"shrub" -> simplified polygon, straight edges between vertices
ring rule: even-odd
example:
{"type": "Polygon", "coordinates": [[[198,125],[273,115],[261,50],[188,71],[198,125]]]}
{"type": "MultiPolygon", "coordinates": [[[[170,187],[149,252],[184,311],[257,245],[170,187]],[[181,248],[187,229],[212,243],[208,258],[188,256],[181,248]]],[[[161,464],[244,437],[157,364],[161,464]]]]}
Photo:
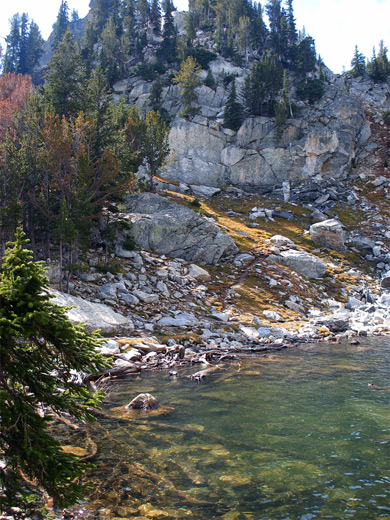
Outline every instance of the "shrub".
{"type": "Polygon", "coordinates": [[[217,58],[217,54],[215,54],[215,53],[199,47],[196,47],[192,53],[192,55],[196,60],[198,62],[202,69],[207,69],[210,62],[216,59],[217,58]]]}

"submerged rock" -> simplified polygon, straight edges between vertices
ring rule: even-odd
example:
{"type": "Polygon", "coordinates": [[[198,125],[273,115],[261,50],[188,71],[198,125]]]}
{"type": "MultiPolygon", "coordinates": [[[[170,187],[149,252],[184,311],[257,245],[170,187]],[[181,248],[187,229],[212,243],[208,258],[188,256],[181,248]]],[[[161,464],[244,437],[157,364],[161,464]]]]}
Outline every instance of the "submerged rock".
{"type": "Polygon", "coordinates": [[[137,396],[126,406],[126,410],[153,410],[158,408],[161,406],[157,399],[152,395],[148,393],[142,393],[137,396]]]}

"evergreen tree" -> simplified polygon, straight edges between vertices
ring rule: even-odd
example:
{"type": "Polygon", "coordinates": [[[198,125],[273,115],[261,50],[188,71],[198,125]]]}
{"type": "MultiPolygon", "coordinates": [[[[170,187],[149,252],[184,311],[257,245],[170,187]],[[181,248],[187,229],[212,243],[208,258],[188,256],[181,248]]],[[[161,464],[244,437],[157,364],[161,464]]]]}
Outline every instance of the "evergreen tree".
{"type": "Polygon", "coordinates": [[[3,67],[3,71],[5,74],[10,73],[18,73],[19,64],[20,48],[20,32],[21,18],[19,14],[15,14],[11,19],[10,23],[11,25],[10,32],[6,39],[6,49],[4,57],[3,67]]]}
{"type": "Polygon", "coordinates": [[[214,88],[216,84],[215,79],[210,68],[208,68],[207,71],[207,75],[205,79],[204,84],[208,87],[213,89],[214,88]]]}
{"type": "Polygon", "coordinates": [[[161,33],[161,10],[159,2],[159,0],[152,0],[152,2],[150,12],[150,20],[152,25],[153,31],[155,35],[160,35],[161,33]]]}
{"type": "Polygon", "coordinates": [[[22,13],[20,24],[19,54],[18,65],[18,72],[22,74],[26,74],[28,66],[28,50],[29,28],[29,19],[26,13],[22,13]]]}
{"type": "Polygon", "coordinates": [[[184,106],[183,116],[188,117],[194,116],[199,111],[199,107],[194,107],[194,103],[198,102],[198,97],[196,90],[201,84],[199,77],[201,69],[199,65],[193,57],[189,56],[181,65],[179,73],[173,78],[172,82],[178,84],[180,89],[184,106]]]}
{"type": "Polygon", "coordinates": [[[186,15],[186,22],[185,26],[186,36],[189,41],[191,46],[196,36],[196,31],[195,16],[193,12],[189,11],[186,15]]]}
{"type": "Polygon", "coordinates": [[[124,61],[124,57],[121,46],[122,40],[117,38],[115,23],[113,17],[111,17],[105,27],[100,39],[101,43],[101,50],[99,56],[99,62],[110,86],[111,86],[121,77],[121,66],[123,69],[124,61]]]}
{"type": "Polygon", "coordinates": [[[316,57],[315,42],[313,38],[309,36],[305,36],[299,43],[297,49],[297,58],[296,73],[298,77],[302,80],[306,79],[307,74],[314,72],[316,69],[316,57]]]}
{"type": "Polygon", "coordinates": [[[81,57],[71,32],[67,31],[63,39],[58,45],[57,49],[50,61],[48,71],[46,75],[45,92],[56,113],[62,115],[75,115],[84,108],[85,98],[85,72],[82,67],[81,57]]]}
{"type": "Polygon", "coordinates": [[[52,48],[54,52],[62,40],[64,36],[69,29],[69,10],[67,0],[61,0],[61,4],[59,10],[56,21],[53,26],[53,33],[52,48]]]}
{"type": "Polygon", "coordinates": [[[77,9],[73,9],[71,15],[71,22],[74,23],[78,21],[79,21],[79,18],[80,20],[79,14],[77,9]]]}
{"type": "Polygon", "coordinates": [[[146,27],[150,18],[150,6],[148,0],[137,0],[136,7],[137,5],[137,11],[141,21],[141,25],[143,29],[146,27]]]}
{"type": "Polygon", "coordinates": [[[66,318],[66,310],[50,302],[48,291],[48,282],[41,264],[32,262],[32,253],[23,247],[26,242],[22,232],[18,229],[15,242],[9,245],[0,274],[0,413],[0,450],[2,461],[0,469],[0,493],[2,512],[11,513],[10,507],[20,507],[28,513],[34,495],[39,502],[39,491],[43,489],[54,498],[56,505],[60,507],[73,503],[84,495],[78,478],[85,472],[86,467],[78,458],[62,451],[59,442],[48,433],[49,422],[47,413],[68,414],[79,420],[93,420],[92,409],[101,404],[102,394],[91,395],[89,388],[80,383],[73,375],[74,371],[92,373],[100,372],[108,364],[96,350],[99,344],[98,335],[87,333],[82,326],[75,326],[66,318]]]}
{"type": "Polygon", "coordinates": [[[163,89],[162,83],[160,77],[158,77],[156,81],[152,84],[151,90],[150,92],[149,103],[151,107],[154,111],[159,111],[161,107],[161,103],[162,101],[161,97],[163,89]]]}
{"type": "Polygon", "coordinates": [[[101,34],[109,19],[112,15],[111,8],[112,10],[112,0],[94,0],[94,6],[92,12],[94,23],[96,30],[97,34],[101,34]]]}
{"type": "Polygon", "coordinates": [[[279,56],[280,48],[280,36],[282,15],[281,0],[269,0],[265,8],[268,16],[273,48],[274,52],[279,56]]]}
{"type": "Polygon", "coordinates": [[[89,78],[92,72],[94,66],[95,56],[94,46],[97,41],[97,35],[96,30],[94,25],[92,21],[87,21],[84,25],[83,42],[81,52],[81,57],[83,65],[87,78],[89,78]]]}
{"type": "Polygon", "coordinates": [[[276,95],[282,86],[282,72],[280,66],[274,56],[270,55],[265,55],[262,62],[254,62],[251,72],[246,78],[243,93],[246,109],[249,114],[257,116],[264,115],[273,115],[276,95]]]}
{"type": "Polygon", "coordinates": [[[151,111],[146,116],[143,127],[144,126],[140,143],[140,149],[149,171],[150,183],[153,192],[155,189],[153,180],[159,169],[163,166],[170,151],[169,147],[168,138],[169,129],[162,118],[159,112],[151,111]]]}
{"type": "Polygon", "coordinates": [[[36,66],[37,66],[41,57],[43,53],[43,49],[44,41],[38,26],[34,21],[30,22],[27,44],[26,72],[26,73],[31,74],[36,66]]]}
{"type": "Polygon", "coordinates": [[[255,10],[251,33],[251,39],[256,49],[260,51],[262,50],[267,37],[268,31],[263,19],[263,14],[262,7],[260,3],[258,3],[255,10]]]}
{"type": "Polygon", "coordinates": [[[250,24],[250,20],[248,16],[243,16],[239,18],[238,31],[238,39],[241,50],[244,52],[245,58],[245,63],[247,66],[248,62],[249,42],[250,24]]]}
{"type": "Polygon", "coordinates": [[[163,41],[162,42],[159,54],[159,57],[163,60],[169,63],[176,61],[176,43],[177,33],[172,13],[173,9],[172,0],[165,0],[163,5],[164,11],[163,41]]]}
{"type": "Polygon", "coordinates": [[[38,27],[33,21],[30,22],[27,13],[22,13],[22,15],[16,14],[12,17],[10,34],[6,37],[7,46],[4,58],[4,73],[13,72],[23,74],[31,74],[36,66],[43,51],[43,40],[38,27]]]}
{"type": "Polygon", "coordinates": [[[297,31],[296,29],[296,25],[293,8],[293,0],[287,0],[287,7],[288,5],[287,14],[287,18],[288,32],[290,45],[293,45],[297,43],[298,37],[297,31]]]}
{"type": "Polygon", "coordinates": [[[233,130],[238,131],[243,121],[243,108],[241,104],[237,100],[236,90],[235,83],[235,78],[231,83],[231,88],[227,102],[225,106],[224,115],[224,126],[233,130]]]}
{"type": "Polygon", "coordinates": [[[351,73],[353,77],[362,76],[365,72],[366,68],[365,63],[365,56],[361,53],[359,52],[358,47],[356,44],[355,48],[354,55],[351,61],[351,67],[352,65],[351,73]]]}
{"type": "Polygon", "coordinates": [[[367,69],[370,76],[375,82],[380,82],[385,81],[390,74],[390,65],[389,61],[387,57],[387,49],[384,45],[383,39],[381,40],[379,46],[378,56],[376,56],[375,46],[373,49],[373,55],[372,59],[368,64],[367,69]]]}

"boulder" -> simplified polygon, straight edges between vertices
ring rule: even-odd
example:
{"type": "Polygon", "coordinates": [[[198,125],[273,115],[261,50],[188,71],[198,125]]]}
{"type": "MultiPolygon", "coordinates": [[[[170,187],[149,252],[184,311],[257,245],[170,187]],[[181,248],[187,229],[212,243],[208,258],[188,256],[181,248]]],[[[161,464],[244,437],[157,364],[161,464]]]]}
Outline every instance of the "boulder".
{"type": "Polygon", "coordinates": [[[130,231],[135,241],[137,247],[153,251],[189,261],[194,261],[206,264],[216,264],[222,259],[238,252],[238,248],[231,237],[219,229],[219,227],[208,219],[198,215],[195,211],[170,201],[158,195],[150,193],[143,193],[135,195],[131,195],[126,198],[126,206],[131,218],[132,226],[130,231]]]}
{"type": "Polygon", "coordinates": [[[120,347],[118,342],[112,339],[110,339],[101,345],[100,351],[104,354],[114,355],[115,354],[119,354],[120,352],[120,347]]]}
{"type": "Polygon", "coordinates": [[[67,311],[67,315],[70,320],[76,324],[80,323],[84,323],[89,331],[100,329],[102,335],[109,336],[113,336],[131,333],[134,329],[134,323],[128,318],[119,313],[114,311],[106,305],[91,302],[80,297],[69,295],[50,288],[53,303],[69,308],[67,311]]]}
{"type": "Polygon", "coordinates": [[[313,224],[310,228],[310,234],[313,241],[327,248],[328,248],[340,251],[345,251],[345,233],[343,225],[339,221],[335,219],[329,219],[324,221],[313,224]]]}
{"type": "Polygon", "coordinates": [[[155,397],[148,393],[142,393],[137,396],[126,406],[126,410],[153,410],[159,408],[161,405],[155,397]]]}
{"type": "Polygon", "coordinates": [[[263,313],[266,318],[273,321],[281,322],[285,321],[281,315],[277,312],[269,310],[264,310],[263,313]]]}
{"type": "Polygon", "coordinates": [[[350,311],[346,310],[341,310],[329,316],[325,316],[320,318],[316,321],[317,325],[323,325],[327,327],[331,332],[343,332],[349,329],[351,315],[350,311]]]}
{"type": "Polygon", "coordinates": [[[286,266],[287,267],[298,272],[304,276],[311,279],[321,278],[326,273],[326,263],[317,257],[309,253],[298,250],[289,249],[281,252],[279,255],[269,255],[268,258],[270,260],[286,266]]]}
{"type": "Polygon", "coordinates": [[[160,319],[157,323],[158,326],[171,327],[184,327],[197,325],[199,323],[197,318],[191,313],[182,312],[178,314],[174,317],[164,317],[160,319]]]}
{"type": "Polygon", "coordinates": [[[115,283],[109,283],[101,286],[100,285],[98,296],[100,298],[106,300],[106,299],[111,300],[115,300],[117,296],[117,288],[115,283]]]}
{"type": "Polygon", "coordinates": [[[198,185],[190,185],[191,192],[195,195],[198,196],[207,197],[211,197],[221,192],[220,188],[215,188],[206,186],[198,185]]]}
{"type": "Polygon", "coordinates": [[[206,270],[195,264],[190,264],[188,271],[188,275],[193,278],[199,281],[208,281],[212,280],[210,275],[206,270]]]}
{"type": "Polygon", "coordinates": [[[390,270],[383,275],[381,282],[381,287],[387,289],[389,289],[390,287],[390,270]]]}
{"type": "Polygon", "coordinates": [[[288,246],[288,247],[292,247],[294,246],[294,242],[290,239],[281,235],[274,235],[269,239],[271,243],[277,247],[288,246]]]}
{"type": "Polygon", "coordinates": [[[139,300],[143,302],[143,303],[150,304],[158,303],[160,297],[156,294],[152,294],[139,290],[134,290],[132,294],[134,296],[139,300]]]}

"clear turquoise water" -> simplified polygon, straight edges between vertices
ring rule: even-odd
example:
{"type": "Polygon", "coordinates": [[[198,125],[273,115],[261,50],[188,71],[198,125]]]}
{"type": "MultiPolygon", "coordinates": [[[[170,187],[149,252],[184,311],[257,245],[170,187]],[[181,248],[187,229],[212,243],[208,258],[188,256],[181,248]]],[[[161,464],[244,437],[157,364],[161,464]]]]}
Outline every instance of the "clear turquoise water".
{"type": "Polygon", "coordinates": [[[111,415],[92,428],[91,434],[100,449],[93,475],[97,485],[86,506],[95,510],[98,518],[178,518],[239,520],[244,519],[390,519],[390,392],[368,389],[368,382],[390,387],[390,338],[362,339],[358,346],[322,344],[305,345],[265,357],[249,358],[239,364],[233,361],[198,384],[182,376],[200,370],[198,366],[184,371],[174,380],[166,372],[150,373],[118,384],[105,403],[105,414],[111,415]],[[121,408],[140,392],[151,392],[167,409],[155,414],[137,413],[123,414],[121,408]]]}

